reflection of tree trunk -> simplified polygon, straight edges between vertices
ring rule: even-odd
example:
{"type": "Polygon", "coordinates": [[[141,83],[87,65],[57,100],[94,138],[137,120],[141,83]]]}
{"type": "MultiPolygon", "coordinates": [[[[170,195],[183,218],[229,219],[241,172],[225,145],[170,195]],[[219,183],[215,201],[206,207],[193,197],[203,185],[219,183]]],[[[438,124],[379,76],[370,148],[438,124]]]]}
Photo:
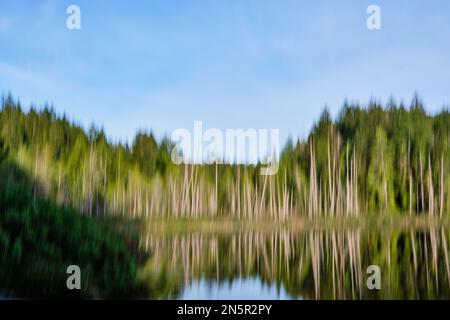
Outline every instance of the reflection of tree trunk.
{"type": "Polygon", "coordinates": [[[441,229],[441,235],[443,248],[445,261],[446,272],[447,276],[448,284],[450,284],[450,265],[449,261],[447,243],[447,239],[444,232],[444,229],[441,229]]]}
{"type": "Polygon", "coordinates": [[[320,249],[318,239],[318,234],[311,232],[309,237],[311,260],[312,267],[313,271],[314,287],[315,295],[315,299],[319,299],[320,297],[320,249]]]}
{"type": "Polygon", "coordinates": [[[425,274],[427,287],[427,291],[429,291],[430,290],[429,286],[430,286],[429,276],[430,272],[429,274],[428,256],[429,249],[428,246],[427,238],[425,235],[424,240],[424,249],[423,249],[425,257],[425,274]]]}
{"type": "Polygon", "coordinates": [[[431,245],[432,251],[431,249],[432,254],[433,268],[435,271],[435,280],[436,290],[438,294],[439,292],[439,288],[438,275],[439,277],[438,261],[437,242],[436,231],[433,227],[430,230],[430,239],[431,245]]]}
{"type": "Polygon", "coordinates": [[[332,275],[333,295],[333,299],[337,299],[336,294],[336,279],[338,276],[338,263],[339,265],[338,258],[338,253],[336,241],[336,233],[334,229],[331,233],[331,237],[332,257],[332,275]]]}
{"type": "MultiPolygon", "coordinates": [[[[415,241],[415,236],[412,230],[410,233],[412,249],[413,257],[414,271],[414,275],[416,279],[417,277],[417,269],[418,267],[416,250],[415,241]]],[[[416,298],[418,299],[420,298],[418,290],[418,286],[415,286],[415,290],[416,298]]]]}
{"type": "Polygon", "coordinates": [[[187,283],[201,277],[217,280],[221,283],[230,280],[259,276],[264,283],[283,285],[289,294],[297,294],[301,292],[304,298],[330,299],[403,298],[414,298],[446,297],[450,280],[450,265],[447,236],[444,228],[421,231],[413,230],[398,234],[370,233],[360,233],[360,229],[317,231],[297,233],[289,230],[281,229],[268,233],[260,231],[238,232],[224,235],[197,233],[151,234],[142,236],[140,248],[152,253],[152,260],[159,269],[166,271],[166,275],[179,274],[187,283]],[[383,290],[372,295],[365,287],[366,282],[365,271],[368,265],[377,261],[370,261],[374,256],[382,268],[383,290]],[[312,281],[304,281],[306,276],[310,276],[312,281]],[[408,276],[399,278],[399,272],[408,276]],[[398,252],[399,246],[406,247],[398,252]]]}

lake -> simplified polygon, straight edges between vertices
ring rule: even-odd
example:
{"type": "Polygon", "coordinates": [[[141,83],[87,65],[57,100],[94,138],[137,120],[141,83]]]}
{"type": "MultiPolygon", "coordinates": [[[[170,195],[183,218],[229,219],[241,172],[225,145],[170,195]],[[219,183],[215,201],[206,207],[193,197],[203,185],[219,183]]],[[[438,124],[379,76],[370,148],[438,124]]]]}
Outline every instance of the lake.
{"type": "Polygon", "coordinates": [[[151,293],[149,299],[427,299],[450,299],[449,229],[435,227],[415,229],[411,228],[381,228],[374,231],[356,227],[350,228],[294,231],[287,228],[277,228],[271,231],[263,231],[207,232],[203,231],[149,233],[142,238],[141,247],[150,257],[140,272],[140,277],[151,293]],[[367,268],[372,265],[379,266],[381,288],[370,290],[367,285],[367,268]]]}
{"type": "Polygon", "coordinates": [[[236,278],[229,281],[220,282],[203,279],[194,281],[183,288],[181,294],[176,298],[183,300],[193,300],[197,299],[202,300],[206,300],[210,299],[215,300],[246,300],[250,299],[261,300],[288,300],[293,298],[286,291],[282,285],[264,283],[257,277],[251,278],[236,278]]]}

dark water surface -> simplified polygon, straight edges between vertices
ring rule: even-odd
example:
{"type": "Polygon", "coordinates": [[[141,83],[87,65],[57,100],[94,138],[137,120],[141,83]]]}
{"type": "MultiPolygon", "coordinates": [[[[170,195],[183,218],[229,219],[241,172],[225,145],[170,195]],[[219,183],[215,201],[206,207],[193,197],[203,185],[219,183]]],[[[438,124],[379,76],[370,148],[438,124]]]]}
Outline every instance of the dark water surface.
{"type": "Polygon", "coordinates": [[[329,230],[302,232],[292,232],[288,230],[276,230],[272,232],[260,232],[256,231],[214,234],[198,232],[149,234],[142,239],[141,248],[149,253],[150,257],[142,271],[141,277],[152,293],[149,298],[156,299],[174,298],[181,299],[450,299],[450,275],[449,244],[450,230],[441,228],[430,228],[425,230],[363,231],[358,229],[344,230],[329,230]],[[367,268],[370,264],[379,266],[381,274],[381,290],[369,290],[367,286],[367,268]]]}

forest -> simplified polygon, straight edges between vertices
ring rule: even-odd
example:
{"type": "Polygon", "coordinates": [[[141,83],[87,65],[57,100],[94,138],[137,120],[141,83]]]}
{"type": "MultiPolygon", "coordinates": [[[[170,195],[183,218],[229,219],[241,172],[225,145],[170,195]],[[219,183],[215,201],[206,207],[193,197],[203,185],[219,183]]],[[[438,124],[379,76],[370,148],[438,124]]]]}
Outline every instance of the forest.
{"type": "MultiPolygon", "coordinates": [[[[155,296],[166,286],[164,279],[170,275],[155,276],[148,262],[141,271],[143,260],[152,255],[151,261],[157,261],[157,251],[141,252],[140,228],[153,225],[155,221],[222,221],[226,219],[254,224],[260,221],[281,222],[296,218],[311,221],[317,220],[351,219],[372,221],[378,217],[416,217],[448,219],[450,212],[450,112],[445,108],[433,115],[427,113],[420,99],[416,95],[409,106],[391,101],[385,106],[373,100],[366,105],[345,103],[335,120],[325,108],[307,138],[287,141],[278,159],[278,174],[271,176],[259,175],[261,165],[212,164],[174,165],[170,156],[174,144],[166,137],[158,141],[150,130],[138,132],[131,144],[112,141],[101,128],[93,126],[88,130],[48,106],[23,108],[20,102],[10,94],[2,97],[0,115],[0,272],[0,293],[19,297],[68,297],[89,298],[132,297],[140,294],[155,296]],[[68,291],[65,286],[66,266],[78,264],[83,271],[81,292],[68,291]],[[133,232],[122,232],[129,227],[133,232]]],[[[446,269],[442,271],[450,278],[446,255],[446,269]]],[[[442,240],[445,248],[448,241],[442,240]]]]}
{"type": "Polygon", "coordinates": [[[384,105],[372,99],[366,106],[345,102],[335,120],[325,108],[307,138],[287,141],[279,158],[278,175],[264,176],[258,174],[259,165],[231,165],[219,164],[175,165],[169,156],[174,144],[167,137],[158,141],[150,130],[138,132],[131,144],[113,142],[105,135],[104,130],[93,125],[87,130],[64,115],[58,115],[53,108],[46,105],[39,108],[32,106],[26,111],[10,94],[2,98],[0,116],[0,159],[13,162],[31,177],[33,197],[44,197],[89,216],[107,216],[131,218],[203,218],[226,217],[241,219],[267,219],[284,220],[291,217],[355,217],[367,215],[423,215],[442,217],[450,215],[450,112],[445,108],[434,116],[427,113],[420,99],[416,95],[408,106],[392,101],[384,105]]]}

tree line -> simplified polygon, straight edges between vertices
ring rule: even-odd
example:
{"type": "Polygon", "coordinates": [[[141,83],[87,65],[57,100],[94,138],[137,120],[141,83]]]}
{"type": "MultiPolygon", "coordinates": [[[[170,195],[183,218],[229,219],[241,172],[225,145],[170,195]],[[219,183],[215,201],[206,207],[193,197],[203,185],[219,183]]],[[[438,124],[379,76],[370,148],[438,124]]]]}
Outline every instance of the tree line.
{"type": "Polygon", "coordinates": [[[60,115],[46,105],[40,108],[32,106],[25,112],[19,102],[9,95],[2,98],[0,116],[0,159],[14,161],[33,179],[33,197],[45,196],[87,215],[102,216],[193,218],[217,217],[286,219],[290,217],[319,217],[358,216],[368,214],[382,214],[425,215],[441,217],[450,215],[450,114],[447,108],[433,115],[427,113],[420,99],[416,95],[408,106],[391,101],[384,105],[374,100],[364,106],[356,103],[345,103],[335,120],[325,108],[306,139],[289,139],[280,154],[278,175],[272,176],[259,176],[260,165],[229,165],[221,164],[199,165],[174,165],[169,155],[174,145],[168,137],[157,140],[151,132],[142,131],[137,133],[132,143],[111,142],[102,129],[93,126],[88,130],[60,115]]]}

